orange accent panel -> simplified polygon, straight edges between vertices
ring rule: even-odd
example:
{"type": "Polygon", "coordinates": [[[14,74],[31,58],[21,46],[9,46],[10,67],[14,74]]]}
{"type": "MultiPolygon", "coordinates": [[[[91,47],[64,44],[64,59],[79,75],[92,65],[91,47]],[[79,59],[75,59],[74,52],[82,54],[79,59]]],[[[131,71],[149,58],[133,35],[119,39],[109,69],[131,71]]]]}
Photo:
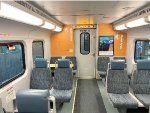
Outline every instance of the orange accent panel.
{"type": "Polygon", "coordinates": [[[109,36],[114,35],[114,56],[126,56],[126,52],[127,40],[127,34],[123,32],[119,32],[114,30],[112,26],[112,24],[99,24],[98,29],[98,36],[109,36]]]}
{"type": "Polygon", "coordinates": [[[126,33],[122,33],[120,32],[114,36],[114,56],[126,56],[127,40],[127,34],[126,33]]]}
{"type": "Polygon", "coordinates": [[[73,56],[74,54],[74,46],[73,31],[73,26],[69,25],[65,25],[62,31],[63,32],[53,32],[51,35],[51,56],[73,56]]]}

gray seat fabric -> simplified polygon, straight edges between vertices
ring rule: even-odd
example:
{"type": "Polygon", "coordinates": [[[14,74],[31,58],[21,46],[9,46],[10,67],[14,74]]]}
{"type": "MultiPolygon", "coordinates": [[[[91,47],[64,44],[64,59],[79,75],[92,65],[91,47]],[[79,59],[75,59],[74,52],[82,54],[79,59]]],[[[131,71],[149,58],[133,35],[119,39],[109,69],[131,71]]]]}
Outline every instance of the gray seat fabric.
{"type": "Polygon", "coordinates": [[[110,68],[108,72],[107,83],[107,91],[111,101],[112,101],[114,107],[119,108],[121,107],[126,108],[134,108],[138,107],[138,103],[129,95],[129,82],[127,72],[127,70],[124,70],[125,66],[125,61],[119,60],[115,60],[111,61],[111,70],[110,68]]]}
{"type": "Polygon", "coordinates": [[[150,61],[148,60],[137,60],[137,70],[135,70],[133,74],[132,79],[133,85],[132,83],[133,91],[135,95],[145,106],[145,107],[149,108],[148,107],[150,104],[150,61]]]}
{"type": "Polygon", "coordinates": [[[48,103],[49,91],[47,90],[36,90],[31,89],[27,90],[21,90],[17,92],[16,96],[16,100],[18,111],[20,113],[48,113],[48,103]]]}
{"type": "Polygon", "coordinates": [[[110,61],[109,57],[98,57],[97,63],[97,67],[98,73],[102,78],[104,76],[105,77],[107,73],[108,64],[110,61]]]}
{"type": "Polygon", "coordinates": [[[54,96],[56,97],[54,98],[58,99],[56,100],[60,102],[58,103],[69,102],[70,101],[72,94],[72,90],[61,90],[53,89],[53,87],[50,91],[50,94],[54,96]]]}
{"type": "Polygon", "coordinates": [[[32,71],[30,84],[30,88],[33,89],[49,89],[52,83],[52,81],[51,72],[49,68],[47,68],[47,61],[43,58],[36,58],[35,61],[35,67],[32,71]]]}
{"type": "Polygon", "coordinates": [[[137,104],[135,100],[128,94],[117,94],[109,93],[109,96],[115,108],[123,108],[121,107],[130,108],[137,108],[137,104]]]}
{"type": "Polygon", "coordinates": [[[72,69],[70,68],[64,68],[60,67],[62,68],[56,68],[54,71],[54,78],[53,85],[53,89],[50,90],[50,95],[55,97],[56,99],[56,105],[66,102],[67,102],[71,99],[72,91],[73,80],[72,69]]]}
{"type": "Polygon", "coordinates": [[[107,80],[107,91],[108,93],[121,94],[125,94],[129,92],[129,84],[128,80],[127,71],[125,70],[109,70],[107,80]]]}

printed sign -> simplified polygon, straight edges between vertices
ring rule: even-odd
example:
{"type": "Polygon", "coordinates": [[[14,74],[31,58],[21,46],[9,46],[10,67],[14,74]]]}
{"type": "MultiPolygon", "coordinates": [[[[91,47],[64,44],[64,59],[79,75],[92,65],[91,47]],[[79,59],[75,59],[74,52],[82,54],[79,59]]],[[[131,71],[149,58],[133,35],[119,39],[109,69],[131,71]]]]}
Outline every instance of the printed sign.
{"type": "Polygon", "coordinates": [[[7,89],[6,94],[7,92],[6,97],[6,103],[8,103],[15,99],[15,92],[13,87],[11,87],[7,89]]]}
{"type": "Polygon", "coordinates": [[[113,55],[114,47],[114,36],[100,36],[99,39],[99,55],[113,55]]]}

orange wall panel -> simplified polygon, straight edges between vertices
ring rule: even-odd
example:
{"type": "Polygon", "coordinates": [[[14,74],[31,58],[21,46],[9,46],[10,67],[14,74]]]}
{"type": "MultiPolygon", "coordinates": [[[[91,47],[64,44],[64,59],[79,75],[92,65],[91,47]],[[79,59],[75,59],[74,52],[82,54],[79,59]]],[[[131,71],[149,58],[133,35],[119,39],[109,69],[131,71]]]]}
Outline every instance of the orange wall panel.
{"type": "MultiPolygon", "coordinates": [[[[74,54],[74,43],[73,26],[71,25],[67,25],[63,28],[62,32],[53,32],[51,35],[51,56],[73,56],[74,54]]],[[[126,56],[126,49],[127,41],[127,37],[126,33],[115,31],[112,26],[112,24],[99,24],[98,27],[98,36],[105,36],[114,35],[114,56],[126,56]]]]}
{"type": "Polygon", "coordinates": [[[73,56],[74,54],[74,46],[73,31],[73,27],[71,25],[67,25],[63,28],[62,32],[53,32],[51,35],[51,56],[73,56]]]}
{"type": "Polygon", "coordinates": [[[112,26],[112,24],[99,24],[98,29],[98,36],[109,36],[114,35],[114,56],[126,56],[126,49],[127,41],[127,37],[126,33],[115,31],[112,26]]]}
{"type": "Polygon", "coordinates": [[[127,40],[127,34],[125,33],[119,33],[115,35],[114,42],[114,46],[115,44],[114,49],[114,56],[126,56],[127,40]]]}

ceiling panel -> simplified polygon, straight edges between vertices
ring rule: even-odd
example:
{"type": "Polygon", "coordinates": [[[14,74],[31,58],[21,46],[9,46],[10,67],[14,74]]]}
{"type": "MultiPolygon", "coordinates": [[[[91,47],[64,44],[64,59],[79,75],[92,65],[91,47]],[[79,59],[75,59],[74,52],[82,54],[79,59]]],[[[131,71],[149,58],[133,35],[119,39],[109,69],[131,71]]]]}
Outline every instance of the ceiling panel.
{"type": "Polygon", "coordinates": [[[32,4],[39,7],[61,22],[65,24],[90,24],[107,23],[111,23],[117,20],[134,11],[150,3],[149,1],[33,1],[32,4]]]}

